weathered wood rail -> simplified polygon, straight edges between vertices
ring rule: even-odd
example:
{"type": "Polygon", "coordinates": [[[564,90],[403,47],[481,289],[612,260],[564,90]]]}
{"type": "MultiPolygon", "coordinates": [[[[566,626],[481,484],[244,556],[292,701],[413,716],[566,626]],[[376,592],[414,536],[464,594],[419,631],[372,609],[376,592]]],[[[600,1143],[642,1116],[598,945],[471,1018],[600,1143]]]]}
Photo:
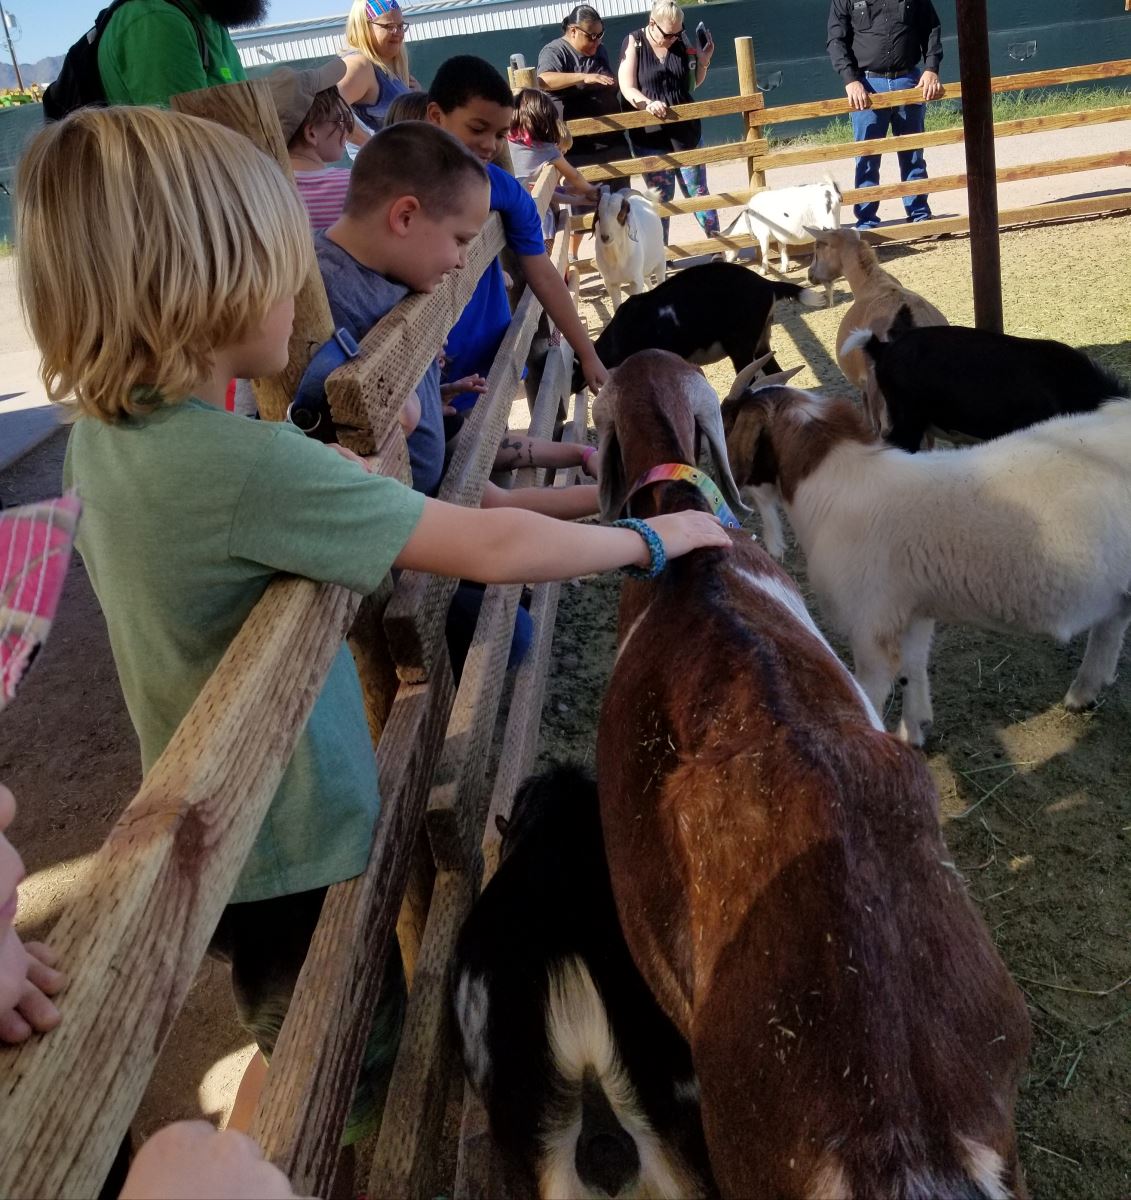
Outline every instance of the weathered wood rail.
{"type": "MultiPolygon", "coordinates": [[[[494,811],[507,811],[518,782],[533,763],[558,595],[556,583],[533,588],[534,645],[515,675],[500,770],[493,780],[487,768],[502,692],[519,586],[490,586],[458,689],[454,685],[442,629],[453,582],[406,572],[373,597],[293,578],[272,582],[100,851],[52,935],[71,980],[57,1032],[0,1053],[0,1196],[95,1196],[132,1118],[336,652],[347,634],[360,669],[379,770],[382,806],[366,873],[331,888],[276,1049],[251,1131],[301,1195],[327,1195],[384,964],[389,954],[402,952],[411,986],[405,1028],[369,1180],[358,1185],[372,1197],[426,1196],[454,1057],[448,1016],[447,965],[458,929],[494,856],[494,811]]],[[[503,242],[500,219],[493,215],[469,252],[467,265],[430,294],[411,297],[388,314],[363,340],[361,357],[332,375],[327,396],[344,441],[375,456],[384,472],[407,478],[407,453],[396,415],[503,242]]],[[[464,432],[440,496],[461,503],[477,504],[507,421],[540,307],[527,290],[464,432]]],[[[286,164],[276,118],[262,83],[230,85],[176,98],[175,106],[235,127],[286,164]]],[[[314,260],[298,304],[290,365],[279,378],[256,383],[263,415],[278,420],[312,350],[333,330],[314,260]]],[[[570,386],[572,351],[552,348],[530,422],[531,433],[550,437],[570,386]]],[[[581,393],[565,437],[584,440],[588,405],[581,393]]],[[[548,170],[534,191],[543,212],[554,187],[548,170]]],[[[556,262],[565,270],[567,237],[562,231],[555,246],[556,262]]],[[[529,471],[524,483],[550,483],[529,471]]]]}
{"type": "MultiPolygon", "coordinates": [[[[751,187],[657,205],[664,216],[741,206],[764,185],[767,170],[829,163],[856,157],[857,143],[770,149],[764,138],[766,127],[809,118],[843,116],[850,110],[844,97],[767,108],[756,84],[753,51],[749,38],[737,38],[735,45],[743,94],[674,106],[671,121],[741,114],[747,127],[746,141],[618,161],[582,168],[582,174],[591,181],[626,180],[634,174],[670,167],[746,160],[752,181],[751,187]]],[[[1094,64],[994,77],[989,86],[996,93],[1131,76],[1131,58],[1094,64]]],[[[1001,213],[1001,226],[1101,214],[1131,209],[1131,179],[1126,192],[1008,209],[1001,213]]],[[[995,122],[994,136],[1001,138],[1131,119],[1131,103],[1096,109],[995,122]]],[[[998,184],[1131,164],[1131,151],[1120,150],[998,168],[998,184]]],[[[869,231],[867,239],[879,242],[904,241],[969,230],[967,216],[937,218],[911,226],[869,231]]],[[[965,131],[961,127],[883,139],[882,153],[963,143],[965,131]]],[[[642,111],[569,121],[568,129],[575,135],[616,128],[626,130],[656,124],[656,118],[642,111]]],[[[669,258],[676,259],[756,244],[747,234],[669,244],[669,258]]],[[[895,198],[919,193],[924,185],[896,183],[865,189],[845,189],[844,203],[895,198]]],[[[873,108],[887,108],[923,100],[918,89],[871,96],[873,108]]],[[[931,194],[968,188],[967,173],[930,178],[931,194]]],[[[936,103],[961,99],[961,84],[947,83],[936,103]]],[[[571,218],[572,230],[591,229],[592,216],[571,218]]],[[[582,260],[581,269],[593,269],[591,260],[582,260]]]]}

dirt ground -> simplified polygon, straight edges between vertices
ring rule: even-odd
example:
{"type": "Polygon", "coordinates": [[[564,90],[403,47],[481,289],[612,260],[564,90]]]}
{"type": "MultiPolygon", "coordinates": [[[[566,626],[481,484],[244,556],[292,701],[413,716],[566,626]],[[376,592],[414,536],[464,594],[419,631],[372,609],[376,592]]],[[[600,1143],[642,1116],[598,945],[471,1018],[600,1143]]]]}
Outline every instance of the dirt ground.
{"type": "MultiPolygon", "coordinates": [[[[1130,777],[1127,755],[1131,725],[1131,672],[1126,672],[1095,713],[1072,717],[1060,705],[1082,647],[944,627],[932,658],[937,731],[927,754],[940,788],[947,838],[1007,962],[1029,999],[1036,1038],[1018,1115],[1023,1156],[1036,1200],[1114,1200],[1131,1194],[1131,950],[1130,777]]],[[[22,807],[12,834],[28,865],[29,878],[21,890],[21,930],[39,934],[53,924],[92,852],[140,782],[135,738],[119,694],[101,614],[81,567],[72,573],[53,637],[15,705],[0,720],[0,776],[15,792],[22,807]]],[[[1131,217],[1004,234],[1006,328],[1015,333],[1055,337],[1087,349],[1131,379],[1131,297],[1125,276],[1131,250],[1131,217]]],[[[206,962],[172,1033],[138,1117],[142,1134],[176,1117],[225,1112],[250,1050],[233,1017],[225,970],[206,962]]],[[[613,651],[617,581],[609,577],[563,587],[544,717],[542,758],[593,758],[597,712],[613,651]]],[[[884,261],[905,283],[931,297],[955,323],[972,322],[967,240],[889,250],[884,261]]],[[[832,311],[779,305],[775,347],[784,366],[808,362],[800,386],[846,387],[829,353],[847,296],[842,286],[832,311]]],[[[10,505],[46,496],[57,490],[65,442],[65,430],[0,476],[0,499],[10,505]]],[[[708,371],[715,386],[725,393],[732,373],[721,365],[708,371]]],[[[801,557],[791,549],[785,565],[804,580],[801,557]]],[[[608,314],[591,304],[587,312],[593,332],[608,314]]]]}
{"type": "MultiPolygon", "coordinates": [[[[1093,714],[1071,715],[1059,703],[1081,659],[1083,638],[1066,647],[1041,639],[942,626],[931,658],[936,730],[926,753],[940,792],[946,839],[1002,954],[1029,1001],[1035,1041],[1017,1115],[1021,1149],[1032,1195],[1039,1200],[1114,1200],[1131,1195],[1131,892],[1131,650],[1123,650],[1123,675],[1093,714]]],[[[1131,217],[1008,233],[1002,239],[1006,329],[1018,335],[1052,337],[1079,346],[1131,380],[1131,296],[1125,278],[1131,254],[1131,217]]],[[[542,758],[594,758],[597,713],[615,648],[616,578],[602,578],[563,588],[543,725],[542,758]]],[[[889,250],[882,261],[903,283],[932,299],[953,323],[973,324],[969,242],[963,239],[889,250]]],[[[848,294],[842,283],[834,308],[816,311],[779,303],[773,346],[783,367],[808,363],[797,384],[848,392],[831,353],[848,294]]],[[[715,388],[724,395],[734,375],[728,363],[706,368],[715,388]]],[[[791,546],[784,564],[806,587],[803,557],[791,546]]],[[[592,330],[607,318],[600,301],[588,313],[592,330]]]]}

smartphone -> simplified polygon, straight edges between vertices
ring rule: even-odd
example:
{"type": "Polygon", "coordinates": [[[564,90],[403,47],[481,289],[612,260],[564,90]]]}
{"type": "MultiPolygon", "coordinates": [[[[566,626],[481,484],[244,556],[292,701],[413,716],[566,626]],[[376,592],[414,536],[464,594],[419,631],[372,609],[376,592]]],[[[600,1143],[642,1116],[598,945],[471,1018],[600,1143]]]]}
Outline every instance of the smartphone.
{"type": "Polygon", "coordinates": [[[695,34],[698,45],[701,49],[705,49],[708,43],[710,36],[709,31],[705,25],[701,20],[696,28],[695,34]]]}

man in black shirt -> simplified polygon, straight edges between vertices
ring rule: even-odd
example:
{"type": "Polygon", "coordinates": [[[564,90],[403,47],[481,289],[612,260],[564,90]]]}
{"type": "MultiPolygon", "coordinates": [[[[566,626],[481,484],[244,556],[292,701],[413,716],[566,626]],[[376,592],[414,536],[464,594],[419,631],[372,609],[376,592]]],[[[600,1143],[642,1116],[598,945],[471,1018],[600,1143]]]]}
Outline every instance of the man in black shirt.
{"type": "MultiPolygon", "coordinates": [[[[923,132],[925,111],[923,103],[873,110],[868,95],[920,87],[925,101],[943,94],[937,71],[942,60],[941,25],[931,0],[830,0],[827,46],[833,66],[844,80],[854,136],[857,141],[882,139],[890,128],[894,136],[923,132]]],[[[901,180],[906,181],[928,178],[922,149],[898,151],[901,180]]],[[[855,187],[860,188],[879,185],[880,154],[857,157],[855,187]]],[[[932,216],[925,194],[903,198],[908,221],[926,221],[932,216]]],[[[878,223],[878,201],[854,206],[858,229],[874,228],[878,223]]]]}

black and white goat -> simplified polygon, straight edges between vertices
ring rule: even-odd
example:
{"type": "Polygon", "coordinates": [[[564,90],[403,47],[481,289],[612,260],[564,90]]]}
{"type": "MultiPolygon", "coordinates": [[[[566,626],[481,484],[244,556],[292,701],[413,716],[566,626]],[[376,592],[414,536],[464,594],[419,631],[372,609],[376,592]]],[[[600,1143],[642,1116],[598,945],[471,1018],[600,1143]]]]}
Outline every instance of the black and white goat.
{"type": "MultiPolygon", "coordinates": [[[[766,279],[746,267],[723,262],[713,262],[679,270],[649,292],[626,298],[594,343],[602,363],[610,370],[643,349],[665,349],[694,364],[704,365],[729,357],[736,373],[757,358],[769,354],[775,301],[788,298],[818,307],[822,302],[819,294],[798,284],[766,279]]],[[[574,368],[573,389],[576,393],[585,384],[579,368],[574,368]]],[[[772,373],[780,368],[771,356],[765,369],[772,373]]]]}
{"type": "Polygon", "coordinates": [[[918,451],[925,436],[937,433],[951,440],[982,441],[1008,434],[1054,417],[1095,410],[1104,400],[1131,395],[1125,382],[1078,350],[1054,340],[1024,338],[953,325],[916,327],[907,308],[901,308],[890,329],[890,341],[881,340],[872,330],[863,329],[851,334],[840,349],[843,356],[858,348],[874,373],[882,436],[891,444],[910,452],[918,451]]]}
{"type": "Polygon", "coordinates": [[[466,921],[457,946],[453,973],[454,1005],[467,1075],[488,1110],[493,1136],[509,1169],[544,1198],[611,1197],[694,1197],[706,1194],[709,1175],[697,1100],[698,1092],[688,1045],[663,1014],[633,964],[618,921],[603,842],[596,784],[579,769],[561,767],[524,782],[504,830],[500,865],[466,921]]]}

